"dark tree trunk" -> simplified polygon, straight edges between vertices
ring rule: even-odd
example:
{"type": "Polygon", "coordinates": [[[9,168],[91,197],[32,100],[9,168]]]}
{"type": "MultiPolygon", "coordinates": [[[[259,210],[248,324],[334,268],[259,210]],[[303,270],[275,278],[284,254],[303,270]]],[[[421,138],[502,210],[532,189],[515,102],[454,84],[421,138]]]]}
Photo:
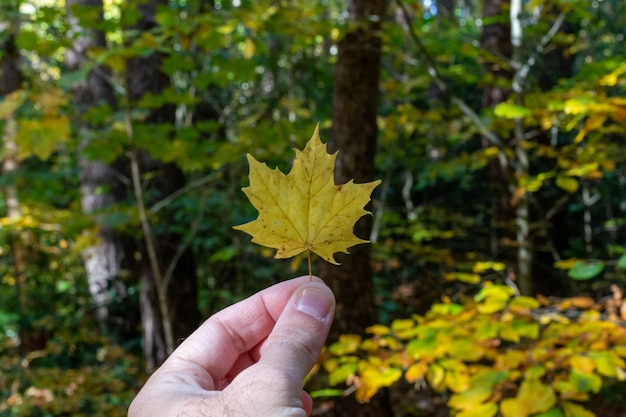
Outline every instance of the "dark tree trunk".
{"type": "MultiPolygon", "coordinates": [[[[19,336],[20,340],[19,352],[24,356],[33,351],[45,348],[49,335],[45,329],[39,329],[33,326],[28,319],[29,311],[32,307],[32,301],[27,295],[27,264],[28,248],[19,232],[9,232],[9,241],[12,258],[12,270],[16,283],[17,312],[20,318],[19,336]]],[[[20,57],[16,42],[20,30],[19,11],[19,0],[3,2],[0,6],[0,15],[3,19],[2,23],[5,27],[5,35],[0,41],[0,49],[2,53],[0,60],[0,98],[19,90],[22,79],[22,73],[20,67],[20,57]]],[[[2,157],[1,164],[2,174],[10,178],[19,168],[19,161],[17,157],[17,122],[15,114],[11,114],[0,123],[1,153],[2,157]]],[[[8,180],[3,190],[7,213],[7,217],[16,219],[22,216],[20,199],[17,186],[8,180]]]]}
{"type": "Polygon", "coordinates": [[[442,16],[449,19],[453,19],[454,17],[454,10],[455,4],[454,0],[437,0],[436,5],[437,3],[437,10],[440,16],[442,16]]]}
{"type": "MultiPolygon", "coordinates": [[[[123,195],[120,179],[124,175],[117,171],[116,165],[108,165],[100,161],[87,158],[79,154],[82,211],[87,214],[94,214],[98,228],[98,243],[87,248],[83,254],[89,290],[96,305],[98,318],[104,325],[110,321],[128,328],[133,328],[136,323],[128,323],[128,317],[110,317],[109,307],[113,301],[122,302],[126,295],[125,286],[115,280],[120,273],[124,252],[119,234],[110,226],[98,220],[97,212],[121,201],[123,195]]],[[[74,106],[77,115],[75,122],[81,128],[88,129],[97,128],[84,119],[85,111],[100,105],[114,106],[114,97],[112,88],[105,78],[108,74],[106,67],[99,67],[95,70],[90,71],[85,80],[74,84],[72,89],[74,106]]],[[[67,51],[66,60],[69,70],[77,71],[86,64],[88,49],[95,47],[106,48],[105,33],[84,28],[72,14],[74,6],[95,8],[100,19],[102,19],[103,7],[102,0],[68,0],[66,3],[71,29],[76,37],[72,48],[67,51]]],[[[83,150],[91,139],[81,141],[79,149],[83,150]]]]}
{"type": "MultiPolygon", "coordinates": [[[[141,285],[140,298],[146,368],[150,370],[158,366],[169,354],[164,324],[162,306],[159,302],[159,280],[164,287],[169,318],[175,339],[186,337],[200,323],[200,316],[197,304],[197,287],[194,255],[188,250],[178,253],[183,236],[167,231],[168,209],[166,208],[159,213],[163,227],[153,227],[152,236],[145,236],[141,252],[140,275],[141,285]],[[151,263],[147,245],[152,245],[156,252],[159,272],[155,270],[155,265],[151,263]],[[174,262],[173,272],[168,276],[167,272],[174,262]]],[[[154,52],[148,56],[131,58],[127,61],[126,74],[127,97],[131,106],[146,93],[159,94],[169,85],[169,77],[160,70],[162,59],[161,53],[154,52]]],[[[138,162],[142,174],[152,172],[156,174],[147,183],[142,185],[148,196],[154,196],[155,201],[149,200],[145,203],[150,204],[169,195],[185,185],[185,179],[181,171],[174,164],[166,164],[153,160],[146,152],[138,151],[138,162]]],[[[155,18],[157,6],[167,6],[167,0],[150,0],[127,3],[126,8],[137,7],[141,17],[133,27],[142,32],[152,30],[157,24],[155,18]]],[[[142,123],[148,124],[168,123],[174,124],[174,106],[166,105],[153,111],[142,123]]]]}
{"type": "MultiPolygon", "coordinates": [[[[355,24],[355,28],[348,32],[338,45],[338,59],[335,70],[335,80],[330,151],[339,150],[334,178],[339,185],[353,178],[357,184],[374,180],[374,164],[377,136],[378,87],[381,63],[381,45],[380,30],[388,5],[387,0],[349,0],[348,5],[348,14],[355,24]]],[[[362,332],[367,326],[376,322],[370,255],[370,246],[366,244],[350,248],[350,255],[338,257],[342,265],[336,266],[324,263],[320,267],[320,274],[332,288],[337,298],[336,320],[329,339],[334,341],[340,334],[362,332]]],[[[332,416],[386,416],[391,413],[386,393],[381,393],[368,404],[360,405],[351,396],[336,401],[332,416]]],[[[372,217],[366,216],[356,224],[355,235],[368,240],[371,231],[372,217]]]]}
{"type": "MultiPolygon", "coordinates": [[[[501,80],[511,80],[512,73],[508,65],[512,55],[511,34],[509,14],[510,0],[484,0],[483,5],[482,15],[483,21],[496,20],[492,23],[484,25],[480,41],[484,56],[483,66],[485,74],[485,86],[483,90],[482,104],[483,108],[492,108],[507,99],[511,93],[510,87],[510,81],[505,82],[501,80]]],[[[493,258],[506,260],[508,265],[516,265],[516,259],[512,244],[516,240],[514,219],[515,211],[511,203],[512,199],[511,186],[511,173],[510,168],[502,163],[503,159],[494,159],[489,163],[488,170],[492,199],[492,223],[491,250],[493,258]]],[[[484,146],[493,146],[486,138],[483,142],[484,146]]],[[[506,142],[510,138],[502,138],[506,142]]]]}

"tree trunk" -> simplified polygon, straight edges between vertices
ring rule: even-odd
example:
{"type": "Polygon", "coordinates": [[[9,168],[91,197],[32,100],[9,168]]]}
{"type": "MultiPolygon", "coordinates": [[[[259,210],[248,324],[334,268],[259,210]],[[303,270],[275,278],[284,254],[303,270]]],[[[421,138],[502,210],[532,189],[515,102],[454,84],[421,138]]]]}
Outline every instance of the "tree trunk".
{"type": "MultiPolygon", "coordinates": [[[[133,177],[136,198],[142,219],[144,238],[141,252],[140,275],[141,285],[140,298],[146,367],[149,371],[160,365],[175,346],[176,341],[187,336],[201,322],[197,302],[197,287],[194,255],[182,246],[182,236],[167,231],[167,226],[159,228],[164,231],[157,235],[153,224],[154,220],[148,216],[145,206],[155,202],[145,199],[146,194],[160,200],[184,186],[185,179],[181,171],[173,164],[165,164],[154,160],[144,151],[131,149],[131,166],[138,171],[133,177]],[[137,184],[144,176],[153,178],[146,183],[137,184]]],[[[147,56],[128,59],[126,66],[126,78],[127,98],[130,106],[147,93],[158,95],[169,85],[169,77],[160,71],[162,55],[156,51],[147,56]]],[[[155,14],[158,6],[167,6],[167,0],[150,0],[127,3],[126,8],[137,7],[141,16],[133,28],[141,32],[148,31],[156,26],[155,14]]],[[[174,106],[166,105],[155,110],[144,120],[143,124],[174,123],[174,106]]],[[[168,221],[166,208],[161,211],[160,216],[168,221]]],[[[130,107],[126,110],[130,117],[130,107]]]]}
{"type": "MultiPolygon", "coordinates": [[[[28,246],[24,239],[26,231],[12,230],[8,233],[12,259],[12,274],[14,274],[18,313],[20,320],[19,336],[20,340],[19,350],[22,357],[33,351],[45,348],[49,335],[46,330],[33,327],[28,318],[30,309],[32,305],[27,293],[27,264],[28,246]]],[[[22,74],[20,68],[20,56],[15,42],[20,29],[19,12],[19,0],[3,2],[0,8],[6,35],[0,43],[0,48],[3,52],[0,58],[0,97],[6,98],[10,94],[18,91],[22,80],[22,74]]],[[[9,178],[15,174],[20,165],[17,156],[17,122],[14,112],[3,120],[1,135],[3,149],[1,149],[2,158],[1,165],[3,175],[9,178]]],[[[4,190],[7,217],[13,220],[17,220],[23,215],[17,186],[8,180],[4,190]]]]}
{"type": "MultiPolygon", "coordinates": [[[[530,231],[530,193],[527,191],[520,196],[515,205],[517,256],[517,284],[521,294],[530,296],[533,292],[532,277],[532,269],[534,250],[534,243],[530,231]]],[[[521,74],[520,68],[525,64],[522,60],[522,50],[523,32],[521,19],[522,7],[522,0],[511,0],[510,9],[512,57],[513,67],[517,69],[513,78],[512,88],[516,105],[522,106],[525,83],[526,79],[521,74]]],[[[529,175],[529,159],[524,144],[524,130],[521,118],[516,118],[514,122],[514,147],[516,158],[516,178],[523,178],[529,175]]]]}
{"type": "MultiPolygon", "coordinates": [[[[120,201],[121,197],[119,190],[121,184],[118,179],[123,176],[117,172],[115,167],[79,154],[81,202],[83,213],[96,215],[95,221],[98,227],[98,242],[86,248],[83,254],[89,290],[96,307],[97,317],[105,325],[109,318],[109,306],[115,297],[119,300],[125,296],[125,289],[114,281],[120,272],[124,252],[120,238],[114,229],[106,224],[98,221],[97,212],[120,201]]],[[[78,70],[86,64],[88,49],[95,47],[106,48],[105,34],[103,32],[82,28],[76,18],[72,16],[73,6],[90,7],[98,10],[98,20],[102,19],[103,7],[102,0],[67,0],[66,4],[68,11],[69,23],[76,37],[72,48],[66,52],[66,60],[69,70],[74,71],[78,70]]],[[[96,128],[83,119],[84,113],[91,108],[104,104],[114,106],[114,99],[112,87],[104,78],[108,74],[105,67],[99,67],[95,70],[90,71],[85,80],[74,84],[72,89],[77,117],[76,124],[83,129],[96,128]]],[[[79,150],[84,149],[92,138],[81,140],[79,150]]]]}
{"type": "MultiPolygon", "coordinates": [[[[482,17],[484,22],[493,21],[493,23],[484,25],[480,40],[481,48],[485,53],[483,66],[485,74],[485,86],[483,90],[482,105],[485,109],[492,108],[506,100],[510,94],[510,81],[505,83],[502,79],[511,80],[513,75],[508,65],[512,55],[510,17],[509,13],[510,5],[510,0],[485,0],[483,4],[482,17]]],[[[516,276],[517,263],[515,254],[511,246],[517,239],[515,220],[515,211],[511,203],[515,184],[511,170],[507,163],[508,158],[501,153],[500,158],[489,161],[488,170],[492,199],[491,255],[496,259],[504,259],[508,265],[514,265],[510,272],[512,277],[516,276]]],[[[485,138],[482,145],[486,147],[493,145],[485,138]]],[[[503,141],[508,142],[509,138],[503,137],[503,141]]]]}
{"type": "MultiPolygon", "coordinates": [[[[357,184],[374,180],[374,161],[377,137],[378,86],[380,74],[382,41],[379,33],[388,5],[387,0],[349,0],[348,5],[348,16],[354,23],[354,28],[347,32],[338,45],[338,60],[336,65],[331,138],[329,146],[331,152],[339,150],[335,174],[335,183],[342,184],[353,178],[357,184]]],[[[343,333],[357,333],[376,322],[370,254],[370,246],[366,244],[351,248],[348,256],[337,256],[342,265],[336,266],[326,263],[321,264],[320,274],[332,288],[337,298],[336,319],[329,340],[333,340],[343,333]]],[[[386,416],[391,413],[387,395],[382,392],[366,405],[359,405],[352,396],[337,400],[332,414],[336,416],[386,416]]],[[[356,224],[355,235],[368,240],[371,231],[372,217],[366,216],[356,224]]]]}

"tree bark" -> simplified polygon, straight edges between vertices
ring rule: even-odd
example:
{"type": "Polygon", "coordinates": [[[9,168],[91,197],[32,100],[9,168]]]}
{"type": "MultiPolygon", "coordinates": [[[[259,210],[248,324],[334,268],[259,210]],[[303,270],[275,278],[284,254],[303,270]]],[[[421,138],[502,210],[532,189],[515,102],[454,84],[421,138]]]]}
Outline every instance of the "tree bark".
{"type": "MultiPolygon", "coordinates": [[[[482,105],[484,109],[492,108],[506,100],[511,95],[510,82],[502,82],[503,79],[512,80],[512,72],[509,66],[512,54],[510,18],[510,0],[486,0],[483,2],[482,17],[484,22],[494,21],[483,26],[480,43],[484,56],[483,68],[485,73],[485,86],[483,90],[482,105]]],[[[492,210],[491,245],[491,255],[496,259],[504,259],[508,265],[517,265],[516,256],[511,246],[517,239],[515,221],[515,211],[511,203],[514,189],[511,167],[508,164],[508,159],[500,149],[500,158],[490,161],[488,168],[488,173],[492,195],[491,200],[492,210]]],[[[483,146],[488,147],[494,145],[488,140],[483,138],[483,146]]],[[[517,266],[510,269],[511,276],[515,278],[517,266]]],[[[506,145],[510,138],[502,137],[506,145]]]]}
{"type": "MultiPolygon", "coordinates": [[[[530,231],[530,195],[528,191],[519,197],[515,205],[517,256],[517,284],[521,294],[528,296],[532,295],[533,289],[532,267],[534,252],[534,243],[530,231]]],[[[513,68],[520,68],[523,66],[522,57],[522,50],[523,32],[521,19],[522,7],[522,0],[511,0],[510,9],[512,57],[513,68]]],[[[529,159],[524,144],[524,130],[521,118],[516,118],[514,122],[514,147],[516,158],[516,178],[523,178],[529,175],[529,159]]],[[[526,80],[517,69],[512,82],[512,88],[516,105],[522,106],[524,89],[526,80]]]]}
{"type": "MultiPolygon", "coordinates": [[[[159,366],[175,346],[176,341],[189,335],[200,322],[200,314],[197,305],[197,287],[195,265],[195,260],[191,251],[181,248],[183,237],[176,233],[167,232],[167,227],[160,228],[163,232],[155,233],[154,219],[146,217],[142,222],[144,229],[144,238],[141,251],[140,274],[140,300],[146,369],[151,370],[159,366]]],[[[130,58],[126,64],[126,78],[127,98],[130,106],[148,92],[158,96],[169,84],[169,77],[161,71],[162,54],[154,52],[148,56],[130,58]]],[[[147,190],[145,194],[136,195],[137,199],[144,199],[146,194],[156,199],[162,199],[185,185],[185,178],[180,170],[173,164],[167,164],[154,160],[144,151],[132,149],[134,159],[141,174],[152,178],[135,191],[147,190]],[[152,172],[156,175],[144,175],[152,172]]],[[[155,13],[158,6],[167,6],[167,0],[149,0],[126,3],[126,8],[135,7],[140,11],[140,18],[132,27],[142,32],[151,30],[156,27],[155,13]]],[[[166,105],[151,112],[143,124],[174,123],[174,106],[166,105]]],[[[147,198],[144,202],[137,201],[139,205],[148,205],[154,202],[147,198]]],[[[167,207],[159,213],[162,218],[167,219],[167,207]]]]}
{"type": "MultiPolygon", "coordinates": [[[[19,351],[22,356],[45,347],[49,336],[48,332],[44,329],[35,328],[28,319],[32,303],[27,294],[27,266],[28,246],[24,238],[26,232],[12,229],[9,233],[9,241],[12,258],[12,271],[15,281],[18,314],[20,318],[19,336],[20,340],[19,351]]],[[[19,90],[22,79],[22,73],[20,67],[20,57],[16,42],[20,29],[19,10],[19,0],[5,2],[0,6],[1,16],[5,19],[2,23],[6,25],[6,35],[0,44],[0,48],[3,52],[0,61],[0,97],[4,97],[19,90]]],[[[1,135],[2,141],[2,159],[1,164],[2,174],[9,178],[17,172],[20,166],[17,156],[17,120],[15,112],[4,119],[1,135]]],[[[8,218],[17,221],[22,215],[22,209],[17,185],[8,181],[4,192],[8,218]]]]}
{"type": "MultiPolygon", "coordinates": [[[[82,209],[84,213],[95,215],[95,221],[98,228],[98,242],[84,250],[83,255],[90,294],[96,306],[97,317],[103,325],[109,320],[109,306],[116,297],[120,302],[125,296],[125,288],[115,281],[120,272],[124,253],[120,235],[111,227],[99,220],[97,212],[121,201],[124,195],[119,190],[122,185],[119,180],[123,176],[114,165],[108,165],[100,161],[87,158],[81,153],[91,140],[98,140],[94,138],[83,139],[79,145],[80,184],[82,209]]],[[[113,88],[105,78],[109,74],[105,67],[98,67],[86,76],[85,80],[74,84],[72,90],[77,117],[75,122],[82,129],[98,128],[84,120],[84,113],[91,108],[101,105],[114,106],[113,88]]],[[[66,52],[66,62],[70,71],[77,71],[87,63],[87,51],[94,47],[106,47],[105,33],[99,31],[83,28],[72,14],[73,6],[91,7],[97,10],[98,20],[102,19],[103,7],[102,0],[68,0],[66,2],[71,30],[76,36],[73,47],[66,52]]]]}
{"type": "MultiPolygon", "coordinates": [[[[353,178],[357,184],[374,180],[374,161],[377,140],[378,88],[380,74],[382,41],[379,33],[388,5],[388,0],[349,0],[347,8],[348,15],[355,28],[348,31],[338,45],[338,60],[336,64],[331,138],[329,146],[331,152],[339,150],[335,173],[335,183],[342,184],[353,178]]],[[[336,317],[329,340],[335,340],[340,334],[362,332],[367,326],[376,322],[376,311],[374,300],[372,274],[370,263],[370,246],[366,244],[351,248],[348,256],[338,256],[341,265],[337,266],[326,263],[320,264],[320,275],[332,287],[337,299],[336,317]]],[[[385,416],[391,414],[388,396],[383,391],[367,405],[360,405],[350,396],[336,401],[332,416],[385,416]]],[[[369,240],[372,222],[371,216],[365,216],[355,225],[355,235],[369,240]]]]}

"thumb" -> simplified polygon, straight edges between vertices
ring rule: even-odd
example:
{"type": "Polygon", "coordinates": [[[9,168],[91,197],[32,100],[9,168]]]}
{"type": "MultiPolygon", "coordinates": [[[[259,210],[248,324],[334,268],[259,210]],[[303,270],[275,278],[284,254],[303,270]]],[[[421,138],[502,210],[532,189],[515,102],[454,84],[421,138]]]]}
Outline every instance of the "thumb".
{"type": "Polygon", "coordinates": [[[322,282],[312,282],[300,286],[293,294],[261,349],[260,358],[258,365],[275,370],[284,370],[285,376],[289,385],[297,388],[298,395],[306,376],[316,361],[324,344],[330,328],[335,308],[335,299],[331,290],[322,282]]]}
{"type": "Polygon", "coordinates": [[[303,381],[319,356],[331,325],[335,307],[335,299],[331,290],[320,280],[301,285],[296,289],[277,320],[273,329],[260,349],[258,362],[241,373],[224,392],[238,391],[241,396],[240,384],[245,385],[248,390],[263,393],[252,400],[256,405],[256,410],[265,409],[267,415],[271,409],[275,416],[277,410],[310,408],[310,400],[305,405],[302,396],[303,381]]]}

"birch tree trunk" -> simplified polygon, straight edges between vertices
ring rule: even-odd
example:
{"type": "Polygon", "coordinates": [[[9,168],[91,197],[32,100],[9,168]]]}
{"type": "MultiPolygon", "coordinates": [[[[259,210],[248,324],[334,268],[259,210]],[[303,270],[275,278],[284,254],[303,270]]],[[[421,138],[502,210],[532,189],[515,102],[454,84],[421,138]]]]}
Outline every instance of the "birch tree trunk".
{"type": "MultiPolygon", "coordinates": [[[[112,227],[98,220],[97,212],[120,201],[122,196],[119,190],[122,185],[119,179],[124,176],[112,165],[108,165],[100,161],[88,158],[79,153],[81,202],[83,213],[95,215],[98,228],[98,242],[88,247],[83,253],[89,291],[97,309],[97,316],[101,323],[105,324],[109,317],[109,307],[114,297],[123,298],[126,290],[115,282],[121,268],[124,252],[120,237],[112,227]]],[[[102,0],[67,0],[68,20],[75,39],[73,47],[66,52],[66,61],[70,71],[78,71],[87,64],[87,54],[89,49],[95,47],[106,48],[105,34],[100,31],[82,28],[72,13],[73,6],[91,7],[97,10],[98,19],[102,19],[103,7],[102,0]]],[[[84,81],[75,83],[72,89],[77,118],[75,122],[79,127],[87,129],[94,128],[83,118],[86,111],[99,105],[105,104],[114,107],[114,99],[112,87],[105,78],[108,74],[106,68],[99,67],[89,72],[84,81]]],[[[81,140],[80,150],[84,149],[90,142],[99,140],[97,129],[90,129],[90,135],[81,140]]]]}
{"type": "MultiPolygon", "coordinates": [[[[521,294],[530,296],[533,292],[533,285],[532,270],[534,250],[533,240],[530,231],[530,197],[529,192],[525,192],[517,201],[515,207],[515,221],[517,228],[516,234],[517,250],[517,284],[521,294]]],[[[523,106],[523,95],[525,83],[525,78],[521,74],[520,70],[523,66],[522,57],[522,50],[523,32],[521,20],[522,6],[522,0],[511,0],[510,7],[512,56],[512,65],[516,70],[513,80],[512,86],[515,102],[518,106],[523,106]]],[[[529,159],[524,144],[524,133],[522,120],[518,117],[514,122],[514,147],[516,158],[516,178],[522,178],[529,175],[529,159]]]]}

